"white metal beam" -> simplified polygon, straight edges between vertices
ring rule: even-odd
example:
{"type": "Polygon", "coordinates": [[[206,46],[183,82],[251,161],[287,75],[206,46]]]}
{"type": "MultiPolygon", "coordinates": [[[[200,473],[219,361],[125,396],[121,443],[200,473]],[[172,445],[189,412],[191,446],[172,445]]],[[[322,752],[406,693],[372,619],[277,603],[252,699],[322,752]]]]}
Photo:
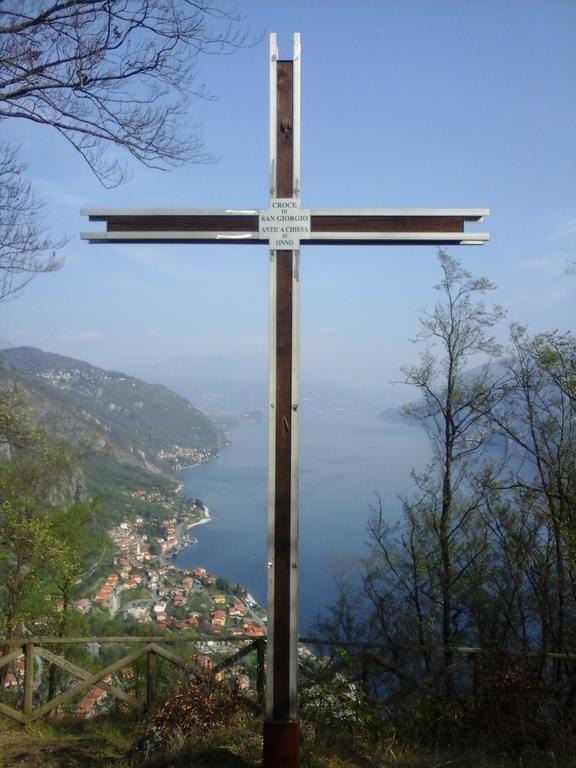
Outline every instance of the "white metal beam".
{"type": "MultiPolygon", "coordinates": [[[[315,208],[309,209],[312,216],[368,216],[413,217],[418,216],[441,217],[461,217],[471,221],[479,221],[484,217],[490,215],[490,209],[484,208],[448,208],[444,209],[432,208],[315,208]]],[[[104,220],[109,217],[120,216],[140,217],[157,216],[218,216],[259,215],[261,209],[251,208],[197,209],[193,208],[152,208],[148,209],[118,208],[86,208],[80,210],[81,216],[86,216],[93,220],[104,220]]]]}
{"type": "MultiPolygon", "coordinates": [[[[392,245],[396,242],[426,242],[452,244],[482,244],[490,239],[490,233],[470,232],[312,232],[309,237],[301,237],[301,244],[319,245],[350,241],[350,244],[377,243],[392,245]]],[[[267,243],[269,239],[260,236],[258,232],[231,232],[157,231],[135,231],[133,232],[80,232],[81,239],[96,243],[136,243],[140,242],[203,243],[267,243]]]]}

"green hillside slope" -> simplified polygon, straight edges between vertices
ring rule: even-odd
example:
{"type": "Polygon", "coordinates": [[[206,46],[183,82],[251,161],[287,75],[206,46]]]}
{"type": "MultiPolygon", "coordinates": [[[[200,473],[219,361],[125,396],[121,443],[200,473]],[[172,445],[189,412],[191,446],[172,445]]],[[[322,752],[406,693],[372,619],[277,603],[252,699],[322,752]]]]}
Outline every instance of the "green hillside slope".
{"type": "MultiPolygon", "coordinates": [[[[146,462],[163,469],[173,469],[178,465],[194,464],[217,450],[224,442],[222,433],[211,420],[184,398],[159,385],[152,385],[117,371],[107,371],[85,362],[27,347],[6,350],[0,354],[20,373],[38,383],[45,384],[44,393],[53,392],[52,401],[64,402],[77,413],[79,408],[85,424],[96,427],[107,435],[112,443],[117,444],[146,462]]],[[[53,429],[59,429],[53,414],[46,413],[44,421],[52,421],[53,429]]]]}
{"type": "Polygon", "coordinates": [[[193,465],[212,457],[225,442],[224,433],[207,417],[186,400],[162,386],[150,384],[120,372],[104,370],[85,362],[27,347],[8,349],[0,353],[0,391],[17,391],[19,399],[30,413],[34,422],[44,426],[52,439],[70,445],[75,450],[81,470],[78,485],[85,493],[102,501],[102,524],[119,519],[125,512],[131,491],[157,488],[169,493],[176,485],[175,470],[193,465]]]}

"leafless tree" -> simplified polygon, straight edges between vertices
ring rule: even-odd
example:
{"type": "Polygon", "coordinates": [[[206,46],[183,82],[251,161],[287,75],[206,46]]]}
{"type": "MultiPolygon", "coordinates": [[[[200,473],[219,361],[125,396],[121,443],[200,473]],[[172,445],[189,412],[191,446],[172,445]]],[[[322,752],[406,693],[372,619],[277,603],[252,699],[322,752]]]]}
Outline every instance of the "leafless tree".
{"type": "MultiPolygon", "coordinates": [[[[209,160],[198,131],[190,120],[190,100],[208,95],[204,86],[196,83],[198,55],[226,53],[247,43],[236,14],[218,7],[213,0],[35,0],[5,0],[0,5],[0,120],[22,120],[49,127],[58,132],[84,159],[104,186],[113,186],[126,179],[126,170],[119,160],[116,148],[122,149],[147,166],[164,169],[187,162],[204,162],[209,160]]],[[[9,235],[0,256],[0,298],[19,291],[36,272],[55,270],[59,262],[51,253],[55,246],[43,232],[38,210],[15,149],[0,145],[0,183],[4,189],[0,201],[0,233],[9,235]]]]}
{"type": "MultiPolygon", "coordinates": [[[[486,411],[487,418],[508,442],[517,456],[499,480],[518,495],[517,504],[530,509],[538,521],[540,534],[547,556],[539,570],[547,575],[546,590],[540,583],[539,592],[545,596],[540,614],[542,646],[563,654],[573,632],[576,590],[576,571],[574,565],[574,549],[576,521],[576,340],[571,334],[549,333],[530,338],[524,327],[514,324],[511,329],[511,346],[504,364],[505,374],[500,385],[502,394],[486,411]]],[[[555,666],[557,680],[562,679],[565,663],[558,661],[555,666]]]]}
{"type": "MultiPolygon", "coordinates": [[[[487,279],[474,277],[464,269],[459,261],[441,249],[438,256],[443,278],[435,287],[444,299],[421,318],[421,331],[416,340],[426,345],[420,365],[405,369],[406,382],[416,387],[422,399],[405,409],[406,414],[420,421],[429,433],[433,450],[431,469],[417,480],[431,535],[436,539],[438,551],[438,581],[440,590],[441,634],[444,647],[450,647],[457,632],[457,608],[453,601],[457,583],[465,571],[471,568],[482,549],[481,543],[477,552],[471,550],[467,540],[462,553],[458,543],[478,512],[480,498],[465,492],[470,466],[487,436],[481,426],[479,410],[484,402],[492,397],[493,383],[486,367],[473,376],[464,377],[463,372],[475,355],[494,356],[500,351],[489,331],[504,315],[499,306],[486,306],[479,298],[495,287],[487,279]]],[[[453,654],[448,650],[445,654],[446,669],[453,663],[453,654]]]]}
{"type": "Polygon", "coordinates": [[[29,180],[24,175],[24,165],[18,161],[16,151],[7,145],[0,143],[0,300],[20,292],[38,272],[50,272],[59,268],[61,262],[54,254],[55,243],[51,243],[44,230],[41,215],[41,206],[34,198],[29,180]]]}

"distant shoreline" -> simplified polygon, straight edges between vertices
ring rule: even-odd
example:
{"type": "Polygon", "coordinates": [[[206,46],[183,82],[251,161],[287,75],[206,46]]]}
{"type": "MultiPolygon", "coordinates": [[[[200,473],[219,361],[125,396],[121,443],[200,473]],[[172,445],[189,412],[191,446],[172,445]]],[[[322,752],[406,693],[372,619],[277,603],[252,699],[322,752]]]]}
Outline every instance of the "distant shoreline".
{"type": "Polygon", "coordinates": [[[202,518],[192,523],[188,524],[187,529],[188,530],[197,526],[206,524],[212,521],[209,508],[205,505],[203,505],[202,518]]]}
{"type": "Polygon", "coordinates": [[[184,550],[191,546],[189,539],[189,531],[194,527],[206,524],[212,521],[209,508],[203,503],[201,515],[202,513],[202,517],[194,522],[188,523],[181,523],[176,526],[176,535],[177,543],[167,551],[159,555],[160,561],[164,564],[172,560],[184,550]]]}

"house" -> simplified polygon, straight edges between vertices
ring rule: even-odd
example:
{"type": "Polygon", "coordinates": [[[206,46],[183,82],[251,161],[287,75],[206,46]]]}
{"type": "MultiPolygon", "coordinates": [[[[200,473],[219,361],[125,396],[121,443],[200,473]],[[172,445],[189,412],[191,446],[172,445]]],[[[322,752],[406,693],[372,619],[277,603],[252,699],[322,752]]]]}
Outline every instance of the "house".
{"type": "MultiPolygon", "coordinates": [[[[10,671],[6,673],[4,683],[4,687],[7,688],[16,686],[22,683],[25,670],[25,661],[22,657],[16,661],[15,670],[16,674],[10,671]]],[[[2,655],[0,653],[0,658],[2,655]]]]}
{"type": "Polygon", "coordinates": [[[82,598],[74,602],[74,607],[76,611],[83,615],[87,614],[91,610],[92,606],[92,601],[86,598],[82,598]]]}
{"type": "Polygon", "coordinates": [[[90,717],[96,715],[96,708],[107,695],[107,692],[101,688],[97,687],[92,689],[77,702],[74,712],[85,717],[90,717]]]}
{"type": "Polygon", "coordinates": [[[154,588],[158,586],[159,580],[159,576],[158,571],[154,570],[150,570],[148,573],[148,577],[150,585],[150,586],[154,588]]]}
{"type": "Polygon", "coordinates": [[[244,621],[242,625],[246,635],[254,637],[260,636],[264,636],[266,633],[264,628],[251,621],[244,621]]]}
{"type": "Polygon", "coordinates": [[[225,611],[221,610],[215,610],[211,612],[211,624],[213,628],[221,628],[225,626],[226,622],[226,615],[225,611]]]}
{"type": "MultiPolygon", "coordinates": [[[[107,695],[107,692],[102,688],[96,686],[88,691],[78,702],[75,708],[75,712],[86,717],[90,717],[96,714],[98,705],[100,704],[107,695]]],[[[106,683],[110,683],[112,679],[112,675],[107,675],[102,681],[106,683]]]]}
{"type": "Polygon", "coordinates": [[[148,608],[145,606],[134,606],[126,609],[126,614],[132,617],[140,622],[144,622],[148,620],[149,616],[148,608]]]}
{"type": "Polygon", "coordinates": [[[247,691],[250,687],[250,679],[248,675],[242,674],[236,677],[235,682],[236,687],[238,691],[242,692],[247,691]]]}
{"type": "Polygon", "coordinates": [[[193,658],[194,661],[200,669],[207,670],[211,670],[213,665],[212,657],[200,654],[196,654],[193,658]]]}
{"type": "Polygon", "coordinates": [[[5,677],[4,683],[4,687],[7,688],[14,687],[18,685],[18,681],[16,677],[12,672],[8,672],[5,677]]]}

